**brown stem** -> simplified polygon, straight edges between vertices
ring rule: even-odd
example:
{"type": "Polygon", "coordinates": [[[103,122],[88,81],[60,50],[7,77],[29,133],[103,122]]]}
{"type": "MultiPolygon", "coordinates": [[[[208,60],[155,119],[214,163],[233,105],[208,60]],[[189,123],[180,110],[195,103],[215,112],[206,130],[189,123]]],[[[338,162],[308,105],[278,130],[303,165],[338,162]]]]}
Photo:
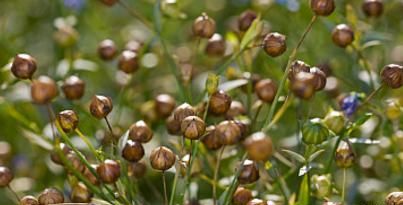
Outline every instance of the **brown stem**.
{"type": "Polygon", "coordinates": [[[104,118],[108,127],[109,130],[112,138],[111,149],[112,155],[114,154],[115,138],[112,128],[112,127],[107,117],[105,116],[104,118]]]}

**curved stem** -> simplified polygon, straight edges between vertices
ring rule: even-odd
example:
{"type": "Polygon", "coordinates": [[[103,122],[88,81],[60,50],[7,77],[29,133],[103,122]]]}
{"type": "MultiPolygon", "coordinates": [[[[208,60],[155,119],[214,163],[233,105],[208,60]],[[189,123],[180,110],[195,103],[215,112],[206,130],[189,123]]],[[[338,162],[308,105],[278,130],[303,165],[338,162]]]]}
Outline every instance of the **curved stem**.
{"type": "Polygon", "coordinates": [[[20,198],[16,192],[12,189],[10,185],[7,185],[7,187],[9,190],[15,197],[18,202],[20,202],[20,198]]]}
{"type": "Polygon", "coordinates": [[[94,155],[96,158],[96,159],[100,161],[101,160],[100,156],[99,156],[97,151],[90,141],[89,141],[87,137],[83,135],[81,131],[77,128],[76,130],[75,128],[75,131],[81,139],[85,142],[87,146],[94,155]]]}
{"type": "Polygon", "coordinates": [[[217,157],[217,163],[215,168],[213,182],[214,180],[213,189],[213,205],[217,205],[217,183],[219,182],[217,182],[221,160],[225,147],[226,146],[223,146],[220,151],[217,157]]]}
{"type": "Polygon", "coordinates": [[[378,92],[384,88],[384,84],[381,84],[378,88],[374,90],[365,98],[363,102],[360,106],[359,108],[360,108],[367,104],[378,92]]]}
{"type": "Polygon", "coordinates": [[[168,205],[168,201],[167,190],[166,181],[165,172],[162,172],[163,182],[164,196],[164,204],[167,205],[168,205]]]}
{"type": "Polygon", "coordinates": [[[264,124],[265,125],[267,125],[262,128],[263,133],[268,131],[267,127],[268,124],[271,120],[274,114],[281,92],[284,88],[287,77],[287,75],[290,69],[292,63],[295,59],[297,52],[299,48],[302,44],[307,35],[311,30],[313,25],[317,19],[317,15],[314,15],[305,30],[298,42],[296,47],[293,50],[290,56],[289,57],[283,76],[280,82],[280,85],[276,94],[274,100],[264,124]]]}

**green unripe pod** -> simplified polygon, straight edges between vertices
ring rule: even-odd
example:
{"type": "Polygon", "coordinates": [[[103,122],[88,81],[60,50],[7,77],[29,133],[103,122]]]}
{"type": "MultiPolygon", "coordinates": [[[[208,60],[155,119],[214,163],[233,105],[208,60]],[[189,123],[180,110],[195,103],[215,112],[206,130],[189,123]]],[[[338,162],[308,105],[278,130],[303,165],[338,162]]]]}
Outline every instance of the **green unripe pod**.
{"type": "Polygon", "coordinates": [[[319,118],[315,118],[310,120],[305,123],[304,124],[302,128],[302,139],[304,143],[309,144],[319,144],[326,140],[329,135],[329,131],[325,125],[323,124],[319,118]]]}
{"type": "Polygon", "coordinates": [[[338,111],[330,110],[323,120],[324,123],[328,128],[329,129],[335,133],[338,134],[342,131],[346,122],[346,119],[343,112],[338,111]]]}
{"type": "Polygon", "coordinates": [[[312,184],[315,195],[319,198],[323,198],[328,197],[331,193],[331,188],[332,184],[331,182],[330,175],[313,175],[311,181],[312,179],[312,184]]]}

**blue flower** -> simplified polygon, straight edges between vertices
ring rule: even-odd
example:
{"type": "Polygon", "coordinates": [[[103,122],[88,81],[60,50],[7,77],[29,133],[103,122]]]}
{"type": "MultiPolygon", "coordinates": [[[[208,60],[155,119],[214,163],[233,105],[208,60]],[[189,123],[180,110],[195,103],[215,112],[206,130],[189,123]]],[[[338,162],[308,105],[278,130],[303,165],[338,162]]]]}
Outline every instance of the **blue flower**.
{"type": "Polygon", "coordinates": [[[84,6],[85,4],[85,0],[64,0],[64,5],[69,8],[77,11],[81,10],[84,6]]]}
{"type": "Polygon", "coordinates": [[[355,93],[351,93],[351,94],[347,96],[344,98],[343,99],[341,103],[341,108],[343,111],[347,116],[351,116],[356,111],[358,107],[359,101],[358,95],[355,93]]]}

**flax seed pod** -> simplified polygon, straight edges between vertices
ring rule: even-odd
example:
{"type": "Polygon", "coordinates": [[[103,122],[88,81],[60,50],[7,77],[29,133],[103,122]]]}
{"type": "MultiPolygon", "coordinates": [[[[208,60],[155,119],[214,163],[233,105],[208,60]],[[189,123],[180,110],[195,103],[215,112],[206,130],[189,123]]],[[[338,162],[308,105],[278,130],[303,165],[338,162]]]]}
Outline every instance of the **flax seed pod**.
{"type": "Polygon", "coordinates": [[[85,90],[85,82],[78,77],[76,76],[69,76],[64,82],[62,86],[62,90],[66,98],[70,100],[76,100],[81,99],[84,94],[85,90]]]}
{"type": "Polygon", "coordinates": [[[143,120],[140,120],[133,124],[129,129],[129,138],[135,141],[142,142],[140,143],[145,143],[149,142],[152,138],[153,136],[153,132],[143,120]]]}
{"type": "Polygon", "coordinates": [[[209,110],[212,114],[217,115],[221,115],[226,113],[229,109],[231,105],[232,100],[230,96],[225,92],[221,90],[214,93],[210,96],[209,105],[209,110]]]}
{"type": "Polygon", "coordinates": [[[104,183],[111,184],[116,182],[120,176],[120,167],[119,163],[113,160],[107,159],[98,165],[96,171],[99,177],[104,183]]]}
{"type": "Polygon", "coordinates": [[[258,82],[255,86],[255,90],[258,97],[258,98],[264,102],[269,103],[271,103],[274,99],[277,92],[277,87],[275,83],[270,79],[265,79],[258,81],[258,82]]]}
{"type": "Polygon", "coordinates": [[[0,187],[4,187],[8,186],[11,181],[12,181],[13,177],[13,175],[10,169],[6,167],[2,166],[0,166],[0,187]]]}
{"type": "Polygon", "coordinates": [[[269,159],[273,153],[273,147],[271,138],[267,136],[262,132],[256,132],[249,137],[244,141],[244,145],[246,149],[248,156],[249,159],[256,161],[265,161],[269,159]]]}
{"type": "Polygon", "coordinates": [[[47,76],[39,76],[37,79],[33,80],[31,87],[31,96],[34,103],[41,104],[46,104],[50,102],[57,96],[58,92],[57,86],[54,80],[53,80],[47,76]]]}
{"type": "Polygon", "coordinates": [[[245,205],[253,198],[252,193],[250,190],[243,187],[238,187],[233,196],[232,201],[233,205],[245,205]]]}
{"type": "Polygon", "coordinates": [[[95,95],[94,97],[93,95],[90,105],[90,113],[95,117],[99,119],[105,118],[108,114],[112,111],[113,107],[112,101],[110,97],[103,96],[101,95],[95,95]]]}
{"type": "Polygon", "coordinates": [[[387,65],[382,69],[381,74],[382,81],[388,86],[393,89],[395,89],[400,88],[403,84],[403,66],[402,66],[395,64],[390,64],[388,65],[387,65]]]}
{"type": "Polygon", "coordinates": [[[22,199],[21,197],[20,204],[21,205],[39,205],[39,203],[37,199],[34,196],[28,195],[26,197],[25,195],[22,199]]]}
{"type": "Polygon", "coordinates": [[[14,58],[11,67],[11,71],[15,77],[19,78],[20,79],[32,79],[32,77],[37,68],[37,64],[35,58],[27,54],[17,54],[14,58]]]}
{"type": "Polygon", "coordinates": [[[46,205],[63,203],[64,201],[64,197],[62,193],[58,190],[54,188],[47,188],[39,195],[38,200],[40,205],[46,205]]]}
{"type": "Polygon", "coordinates": [[[314,13],[319,16],[329,16],[335,9],[335,4],[334,0],[311,0],[310,3],[311,8],[314,13]]]}
{"type": "Polygon", "coordinates": [[[144,154],[144,149],[141,143],[137,141],[129,140],[128,140],[125,145],[122,151],[122,157],[128,161],[132,162],[136,162],[143,158],[144,154]]]}
{"type": "Polygon", "coordinates": [[[154,100],[155,102],[155,107],[156,113],[160,116],[165,118],[166,117],[170,116],[172,112],[175,108],[176,103],[175,99],[171,96],[167,94],[161,94],[157,96],[156,96],[154,100]]]}
{"type": "Polygon", "coordinates": [[[253,161],[249,160],[246,160],[242,166],[240,174],[238,177],[239,183],[242,184],[250,184],[256,182],[260,177],[257,163],[253,161]]]}
{"type": "Polygon", "coordinates": [[[192,27],[194,35],[203,38],[211,38],[215,32],[216,28],[216,24],[214,20],[215,19],[210,18],[206,13],[202,13],[202,15],[196,18],[193,24],[193,27],[192,27]]]}
{"type": "Polygon", "coordinates": [[[182,121],[181,126],[181,130],[184,137],[189,139],[192,140],[196,140],[198,139],[204,134],[205,130],[205,125],[204,121],[200,118],[196,116],[188,116],[182,121]]]}
{"type": "Polygon", "coordinates": [[[176,160],[175,155],[169,148],[163,146],[159,146],[161,147],[158,147],[153,150],[152,151],[150,155],[150,161],[152,168],[156,169],[157,170],[164,171],[172,167],[174,164],[176,160]]]}
{"type": "Polygon", "coordinates": [[[362,5],[362,9],[364,13],[367,17],[378,17],[382,15],[383,11],[383,1],[381,0],[364,0],[364,1],[362,5]]]}
{"type": "Polygon", "coordinates": [[[219,123],[216,127],[215,133],[220,140],[220,143],[223,145],[233,145],[237,143],[241,138],[242,134],[240,127],[234,122],[236,121],[224,121],[220,123],[219,123]]]}
{"type": "MultiPolygon", "coordinates": [[[[113,40],[109,39],[104,39],[106,40],[101,41],[98,46],[98,54],[100,58],[106,61],[112,60],[117,54],[117,49],[115,44],[113,40]]],[[[105,1],[109,1],[111,2],[115,0],[104,0],[105,3],[105,1]]]]}
{"type": "Polygon", "coordinates": [[[348,25],[344,24],[339,24],[333,29],[332,34],[332,39],[334,43],[340,47],[344,48],[351,44],[354,40],[354,31],[348,25]]]}
{"type": "Polygon", "coordinates": [[[272,57],[276,57],[279,56],[285,52],[287,47],[286,44],[286,36],[282,34],[275,32],[274,32],[266,35],[263,41],[263,48],[266,53],[270,56],[272,57]]]}
{"type": "Polygon", "coordinates": [[[60,124],[60,125],[64,132],[68,133],[73,131],[77,128],[79,121],[77,114],[72,110],[65,110],[60,112],[59,112],[57,116],[58,121],[60,124]]]}

